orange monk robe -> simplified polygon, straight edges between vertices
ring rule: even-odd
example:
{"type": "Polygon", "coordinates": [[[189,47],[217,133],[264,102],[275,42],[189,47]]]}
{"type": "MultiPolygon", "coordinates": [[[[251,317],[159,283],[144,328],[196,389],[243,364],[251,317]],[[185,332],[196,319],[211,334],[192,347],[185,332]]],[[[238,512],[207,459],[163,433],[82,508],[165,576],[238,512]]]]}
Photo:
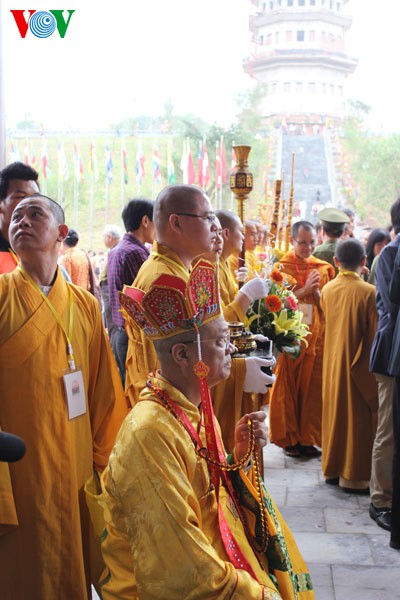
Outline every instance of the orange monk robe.
{"type": "Polygon", "coordinates": [[[355,273],[338,275],[336,279],[323,289],[321,301],[326,323],[323,378],[322,453],[322,469],[325,477],[340,477],[354,481],[370,481],[372,449],[376,426],[378,403],[377,383],[373,374],[369,372],[369,360],[371,345],[376,331],[377,319],[374,286],[365,282],[355,273]]]}
{"type": "MultiPolygon", "coordinates": [[[[313,295],[301,299],[300,304],[308,304],[312,306],[312,324],[308,325],[312,334],[307,337],[308,347],[303,346],[301,354],[296,360],[283,353],[279,357],[275,372],[277,380],[272,388],[270,403],[270,437],[272,442],[282,447],[292,446],[298,443],[305,446],[321,445],[322,385],[322,364],[324,333],[324,318],[316,304],[313,295]]],[[[291,276],[297,282],[294,289],[303,287],[308,273],[312,270],[317,270],[320,275],[320,290],[334,277],[334,271],[331,265],[312,256],[307,261],[297,258],[291,250],[287,252],[275,267],[281,268],[283,273],[291,276]]]]}
{"type": "MultiPolygon", "coordinates": [[[[126,378],[125,389],[132,405],[136,404],[148,378],[149,373],[155,373],[159,366],[153,342],[149,339],[130,317],[126,315],[126,330],[129,338],[126,365],[126,378]]],[[[144,262],[139,271],[133,285],[145,292],[149,290],[152,283],[162,274],[172,274],[188,281],[189,273],[176,253],[167,247],[154,241],[152,253],[149,258],[144,262]]],[[[213,389],[213,398],[216,405],[228,404],[234,415],[240,414],[241,406],[241,400],[245,375],[245,362],[242,358],[233,361],[230,379],[222,382],[213,389]]],[[[227,321],[238,321],[243,314],[238,303],[234,301],[223,309],[224,316],[227,321]]]]}
{"type": "Polygon", "coordinates": [[[16,267],[18,263],[17,259],[11,252],[7,251],[0,251],[0,274],[8,273],[13,271],[16,267]]]}
{"type": "Polygon", "coordinates": [[[31,599],[84,600],[90,597],[90,561],[89,540],[91,529],[84,493],[84,484],[93,475],[93,466],[100,472],[105,467],[117,433],[128,410],[116,367],[103,326],[98,303],[91,294],[67,282],[59,270],[48,297],[68,332],[70,308],[69,289],[73,299],[73,315],[72,342],[76,364],[82,371],[86,394],[87,413],[69,421],[62,377],[68,367],[65,335],[42,296],[23,276],[19,270],[0,276],[0,421],[2,429],[21,436],[26,442],[26,455],[20,462],[3,465],[0,477],[0,593],[2,600],[31,599]],[[4,477],[4,466],[10,468],[4,477]]]}

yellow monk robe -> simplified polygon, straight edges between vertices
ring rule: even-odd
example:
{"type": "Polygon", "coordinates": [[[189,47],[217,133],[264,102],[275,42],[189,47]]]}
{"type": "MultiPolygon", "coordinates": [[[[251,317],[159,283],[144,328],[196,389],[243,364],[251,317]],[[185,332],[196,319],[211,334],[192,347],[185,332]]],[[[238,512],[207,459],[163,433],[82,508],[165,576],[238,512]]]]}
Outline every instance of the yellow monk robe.
{"type": "Polygon", "coordinates": [[[255,252],[251,250],[245,250],[245,265],[243,265],[242,259],[237,255],[233,255],[229,256],[228,261],[229,267],[233,276],[236,280],[235,272],[240,266],[245,266],[248,268],[248,274],[247,281],[255,277],[261,273],[262,264],[259,260],[255,252]]]}
{"type": "MultiPolygon", "coordinates": [[[[122,426],[107,469],[103,476],[107,529],[102,545],[103,554],[107,565],[102,592],[102,600],[159,600],[189,598],[197,599],[270,600],[310,600],[314,598],[310,576],[289,530],[269,494],[265,494],[271,540],[268,555],[258,553],[261,567],[247,539],[241,522],[224,488],[220,487],[221,504],[230,528],[259,581],[255,581],[245,570],[235,568],[229,559],[222,541],[218,520],[215,490],[211,483],[206,461],[197,457],[192,440],[177,419],[161,405],[152,391],[146,388],[137,404],[122,426]]],[[[200,412],[183,394],[159,376],[151,380],[182,409],[205,443],[204,429],[200,424],[200,412]]],[[[251,504],[250,491],[253,483],[252,469],[249,474],[236,475],[233,481],[240,502],[244,500],[251,504]]],[[[249,511],[247,523],[253,534],[257,516],[249,511]]]]}
{"type": "MultiPolygon", "coordinates": [[[[220,294],[223,305],[226,306],[230,304],[236,297],[239,290],[238,285],[230,270],[229,265],[227,260],[220,259],[218,265],[219,263],[219,269],[218,273],[220,289],[220,294]]],[[[238,320],[242,322],[244,317],[244,313],[238,320]]]]}
{"type": "MultiPolygon", "coordinates": [[[[311,295],[301,299],[299,309],[302,304],[312,305],[309,309],[312,315],[312,322],[309,326],[312,335],[307,336],[308,348],[303,344],[302,352],[297,359],[293,359],[284,353],[280,354],[275,372],[277,380],[272,388],[270,399],[270,438],[272,442],[282,447],[293,446],[299,443],[304,446],[321,445],[322,391],[322,365],[324,334],[324,319],[315,302],[314,297],[311,295]]],[[[307,261],[297,258],[291,250],[277,263],[276,268],[281,267],[283,273],[287,274],[297,282],[293,289],[302,288],[310,271],[317,270],[320,275],[320,281],[319,288],[322,289],[334,276],[334,271],[331,265],[312,256],[307,261]]]]}
{"type": "Polygon", "coordinates": [[[67,282],[59,269],[48,298],[68,330],[70,305],[68,289],[73,295],[73,325],[72,342],[77,366],[82,369],[86,392],[87,413],[70,421],[61,378],[68,367],[65,335],[42,296],[23,276],[19,270],[0,276],[0,423],[2,429],[21,436],[26,442],[26,455],[21,461],[9,464],[9,478],[0,477],[0,596],[2,600],[30,599],[35,600],[84,600],[90,597],[90,579],[89,564],[92,560],[89,549],[91,529],[83,488],[95,469],[101,472],[106,465],[118,430],[128,411],[118,373],[103,327],[98,303],[91,294],[67,282]]]}
{"type": "MultiPolygon", "coordinates": [[[[125,388],[132,405],[136,404],[148,378],[149,373],[154,373],[159,366],[153,342],[149,340],[140,328],[129,316],[125,314],[126,322],[126,330],[129,338],[126,365],[126,381],[125,388]]],[[[162,274],[172,274],[188,281],[189,273],[175,252],[165,246],[154,242],[153,250],[149,258],[142,265],[133,284],[136,287],[146,292],[154,281],[162,274]]],[[[241,359],[236,359],[230,377],[227,381],[221,382],[213,391],[213,400],[218,406],[227,403],[234,414],[239,414],[241,409],[241,399],[245,374],[245,361],[241,359]]],[[[227,321],[238,320],[243,314],[238,303],[234,301],[223,309],[224,316],[227,321]]]]}
{"type": "Polygon", "coordinates": [[[376,427],[378,403],[377,383],[374,375],[369,372],[369,360],[371,345],[376,331],[377,319],[374,286],[363,281],[357,274],[345,272],[349,274],[341,274],[323,290],[321,301],[326,323],[326,330],[324,352],[323,387],[322,444],[322,469],[325,477],[340,477],[354,481],[370,481],[372,448],[376,427]]]}

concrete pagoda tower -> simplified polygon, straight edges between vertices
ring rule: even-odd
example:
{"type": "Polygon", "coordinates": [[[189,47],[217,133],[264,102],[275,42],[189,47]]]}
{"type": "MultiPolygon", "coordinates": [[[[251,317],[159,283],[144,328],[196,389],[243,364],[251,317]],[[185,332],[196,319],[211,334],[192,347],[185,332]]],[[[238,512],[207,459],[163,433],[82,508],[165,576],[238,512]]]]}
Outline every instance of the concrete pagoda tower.
{"type": "Polygon", "coordinates": [[[253,33],[254,53],[244,61],[244,70],[261,83],[265,84],[266,92],[261,108],[266,119],[285,119],[289,123],[301,123],[304,130],[323,122],[326,116],[339,123],[344,114],[345,98],[344,86],[347,76],[354,72],[358,62],[345,53],[345,34],[351,26],[352,18],[345,10],[348,0],[252,0],[256,7],[256,14],[250,18],[250,27],[253,33]]]}

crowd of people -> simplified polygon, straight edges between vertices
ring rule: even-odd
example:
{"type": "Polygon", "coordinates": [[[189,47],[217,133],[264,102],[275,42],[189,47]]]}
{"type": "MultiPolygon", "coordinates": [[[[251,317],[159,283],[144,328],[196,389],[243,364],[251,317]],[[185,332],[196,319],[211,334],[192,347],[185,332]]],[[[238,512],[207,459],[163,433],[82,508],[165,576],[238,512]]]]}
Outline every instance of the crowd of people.
{"type": "Polygon", "coordinates": [[[121,212],[125,233],[116,225],[107,225],[103,233],[106,252],[94,257],[79,247],[79,233],[66,225],[63,208],[39,191],[37,171],[21,163],[11,163],[0,172],[0,427],[26,441],[26,455],[17,462],[0,462],[0,587],[4,599],[91,598],[92,583],[104,600],[136,598],[201,598],[314,599],[311,577],[289,529],[262,480],[260,454],[268,439],[265,404],[269,403],[269,439],[295,460],[316,460],[322,455],[322,472],[328,485],[338,485],[344,493],[371,494],[370,517],[391,534],[390,547],[400,549],[400,369],[398,359],[400,341],[400,198],[391,208],[392,229],[368,230],[368,239],[356,239],[353,212],[331,207],[318,211],[319,224],[294,218],[288,251],[277,253],[274,266],[289,283],[310,332],[297,358],[283,351],[277,359],[251,355],[236,358],[227,323],[243,322],[252,303],[269,295],[269,276],[265,261],[270,241],[268,226],[252,220],[242,223],[235,213],[225,210],[214,211],[206,194],[196,186],[172,185],[161,191],[156,200],[132,199],[121,212]]]}

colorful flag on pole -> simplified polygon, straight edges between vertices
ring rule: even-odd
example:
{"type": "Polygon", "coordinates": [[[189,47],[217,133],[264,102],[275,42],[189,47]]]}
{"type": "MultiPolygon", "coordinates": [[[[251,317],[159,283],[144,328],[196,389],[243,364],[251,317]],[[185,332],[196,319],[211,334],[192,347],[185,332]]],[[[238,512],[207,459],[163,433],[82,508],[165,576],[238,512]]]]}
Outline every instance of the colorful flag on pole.
{"type": "Polygon", "coordinates": [[[105,147],[105,169],[106,181],[108,185],[110,185],[112,181],[113,177],[113,164],[111,152],[109,144],[108,143],[105,147]]]}
{"type": "Polygon", "coordinates": [[[220,148],[219,141],[216,141],[216,161],[215,165],[216,181],[216,189],[221,191],[222,187],[222,165],[221,161],[220,148]]]}
{"type": "Polygon", "coordinates": [[[227,179],[226,160],[226,155],[223,136],[221,136],[220,146],[220,150],[221,168],[222,184],[223,184],[227,183],[227,179]]]}
{"type": "Polygon", "coordinates": [[[188,138],[187,142],[188,158],[188,166],[187,170],[188,174],[188,184],[190,185],[194,184],[195,180],[195,172],[193,160],[190,148],[190,142],[188,138]]]}
{"type": "Polygon", "coordinates": [[[73,147],[74,151],[73,155],[74,167],[74,175],[76,182],[80,182],[84,180],[83,167],[82,159],[78,145],[75,142],[73,147]]]}
{"type": "Polygon", "coordinates": [[[202,170],[202,181],[203,185],[202,186],[204,190],[207,186],[210,180],[210,168],[208,152],[206,144],[205,136],[203,142],[203,149],[202,170]]]}
{"type": "Polygon", "coordinates": [[[69,175],[69,169],[67,159],[64,148],[64,144],[62,143],[58,145],[57,159],[58,157],[58,175],[60,180],[65,181],[68,179],[69,175]]]}
{"type": "Polygon", "coordinates": [[[95,148],[93,143],[90,144],[89,153],[89,173],[91,178],[95,181],[97,181],[99,176],[98,170],[98,166],[96,152],[95,148]]]}
{"type": "Polygon", "coordinates": [[[236,159],[233,147],[232,145],[231,165],[230,171],[232,172],[233,170],[236,166],[236,159]]]}
{"type": "Polygon", "coordinates": [[[10,153],[10,162],[18,162],[20,161],[19,152],[16,144],[12,142],[11,141],[10,148],[11,152],[10,153]]]}
{"type": "Polygon", "coordinates": [[[37,163],[36,154],[33,146],[31,146],[31,156],[30,163],[32,168],[36,170],[37,168],[37,163]]]}
{"type": "Polygon", "coordinates": [[[182,180],[183,184],[188,184],[188,160],[187,145],[187,141],[186,138],[183,142],[183,150],[181,159],[180,164],[180,168],[182,171],[182,180]]]}
{"type": "Polygon", "coordinates": [[[199,187],[205,189],[209,182],[210,178],[209,159],[208,154],[205,137],[199,144],[198,163],[198,177],[199,187]]]}
{"type": "Polygon", "coordinates": [[[167,168],[168,184],[175,184],[176,182],[175,172],[174,165],[172,157],[172,142],[170,139],[167,144],[167,168]]]}
{"type": "Polygon", "coordinates": [[[204,189],[203,180],[203,142],[201,139],[199,143],[198,160],[198,171],[197,169],[198,175],[198,184],[200,188],[204,189]]]}
{"type": "Polygon", "coordinates": [[[28,143],[27,141],[24,148],[24,158],[23,160],[24,164],[29,166],[30,164],[30,160],[28,143]]]}
{"type": "Polygon", "coordinates": [[[153,177],[154,181],[156,184],[160,184],[161,180],[160,161],[158,152],[158,148],[157,144],[153,144],[152,155],[152,161],[153,177]]]}
{"type": "Polygon", "coordinates": [[[141,144],[139,144],[136,156],[136,181],[139,189],[141,185],[144,177],[145,177],[145,157],[143,149],[141,144]]]}
{"type": "Polygon", "coordinates": [[[128,175],[127,156],[126,149],[124,144],[122,142],[121,149],[121,159],[123,175],[123,179],[125,184],[128,184],[128,175]]]}
{"type": "Polygon", "coordinates": [[[48,161],[47,150],[47,142],[43,139],[42,145],[41,162],[43,179],[47,179],[49,175],[48,161]]]}

